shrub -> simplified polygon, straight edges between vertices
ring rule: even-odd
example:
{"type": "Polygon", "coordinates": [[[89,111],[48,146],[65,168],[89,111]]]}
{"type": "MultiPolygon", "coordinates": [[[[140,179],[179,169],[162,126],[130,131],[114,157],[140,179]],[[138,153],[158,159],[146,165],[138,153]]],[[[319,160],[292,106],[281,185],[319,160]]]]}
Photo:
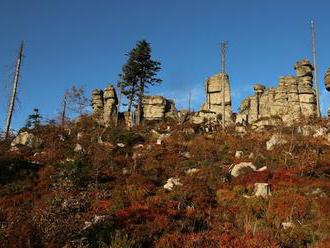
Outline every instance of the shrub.
{"type": "Polygon", "coordinates": [[[129,146],[132,146],[138,143],[140,143],[144,142],[144,138],[139,134],[133,131],[121,128],[112,128],[106,130],[103,136],[103,138],[105,141],[109,141],[115,143],[123,143],[129,146]]]}

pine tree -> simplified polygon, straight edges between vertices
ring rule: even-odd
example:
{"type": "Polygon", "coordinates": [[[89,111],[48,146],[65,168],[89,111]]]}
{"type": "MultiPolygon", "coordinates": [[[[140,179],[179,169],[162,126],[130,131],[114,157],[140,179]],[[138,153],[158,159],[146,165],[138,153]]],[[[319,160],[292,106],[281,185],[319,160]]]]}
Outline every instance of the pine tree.
{"type": "Polygon", "coordinates": [[[128,60],[126,64],[122,67],[122,71],[118,85],[122,92],[122,94],[126,96],[128,100],[128,111],[130,112],[133,104],[137,109],[138,114],[137,119],[139,125],[142,116],[143,102],[143,98],[145,93],[149,86],[152,86],[156,84],[160,84],[162,80],[156,77],[157,73],[161,68],[161,63],[151,58],[151,50],[150,43],[144,40],[138,42],[134,48],[127,54],[128,60]]]}
{"type": "Polygon", "coordinates": [[[42,117],[39,112],[39,109],[35,108],[34,110],[33,108],[33,113],[29,115],[25,125],[25,127],[29,129],[34,128],[38,128],[40,126],[42,117]]]}

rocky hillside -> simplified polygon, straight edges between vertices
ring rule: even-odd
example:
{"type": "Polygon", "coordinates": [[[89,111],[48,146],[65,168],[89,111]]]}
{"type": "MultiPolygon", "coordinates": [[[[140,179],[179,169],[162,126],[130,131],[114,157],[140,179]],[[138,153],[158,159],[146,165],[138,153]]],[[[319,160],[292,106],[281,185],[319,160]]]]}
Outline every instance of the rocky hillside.
{"type": "Polygon", "coordinates": [[[84,117],[64,127],[46,125],[30,130],[24,130],[10,141],[2,141],[0,147],[0,247],[106,247],[121,248],[154,247],[158,248],[225,247],[241,248],[268,247],[330,247],[330,122],[325,120],[297,124],[291,127],[262,125],[253,130],[242,126],[228,127],[224,132],[217,126],[192,125],[188,123],[179,125],[168,122],[150,124],[138,129],[112,128],[105,129],[88,117],[84,117]]]}

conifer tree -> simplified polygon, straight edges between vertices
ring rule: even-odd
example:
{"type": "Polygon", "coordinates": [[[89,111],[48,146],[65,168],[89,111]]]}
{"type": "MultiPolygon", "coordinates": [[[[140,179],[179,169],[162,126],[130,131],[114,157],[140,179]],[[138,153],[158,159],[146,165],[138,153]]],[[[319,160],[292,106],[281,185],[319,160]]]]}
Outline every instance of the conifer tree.
{"type": "Polygon", "coordinates": [[[163,81],[157,77],[157,73],[161,70],[161,62],[151,59],[151,49],[150,44],[145,40],[137,42],[136,46],[127,54],[128,58],[127,62],[122,68],[122,73],[119,75],[120,79],[117,86],[121,89],[123,95],[127,97],[128,101],[128,111],[131,112],[132,105],[137,108],[137,123],[139,124],[141,120],[142,115],[143,103],[143,98],[145,93],[149,86],[152,86],[156,84],[159,84],[163,81]]]}
{"type": "Polygon", "coordinates": [[[26,122],[25,127],[29,129],[34,128],[38,128],[40,126],[42,117],[39,112],[39,110],[40,109],[37,108],[33,109],[33,113],[29,115],[26,122]]]}

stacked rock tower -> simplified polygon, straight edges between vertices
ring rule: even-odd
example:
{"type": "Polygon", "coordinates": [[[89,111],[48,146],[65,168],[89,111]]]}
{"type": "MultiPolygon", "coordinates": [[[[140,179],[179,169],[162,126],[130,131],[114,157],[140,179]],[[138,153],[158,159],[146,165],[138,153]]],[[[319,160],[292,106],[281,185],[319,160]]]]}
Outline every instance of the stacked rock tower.
{"type": "Polygon", "coordinates": [[[99,123],[103,125],[108,126],[112,125],[115,121],[117,117],[117,111],[118,100],[116,92],[113,86],[111,85],[110,85],[104,89],[104,91],[97,89],[93,90],[92,95],[92,104],[93,112],[95,117],[99,122],[99,123]]]}

